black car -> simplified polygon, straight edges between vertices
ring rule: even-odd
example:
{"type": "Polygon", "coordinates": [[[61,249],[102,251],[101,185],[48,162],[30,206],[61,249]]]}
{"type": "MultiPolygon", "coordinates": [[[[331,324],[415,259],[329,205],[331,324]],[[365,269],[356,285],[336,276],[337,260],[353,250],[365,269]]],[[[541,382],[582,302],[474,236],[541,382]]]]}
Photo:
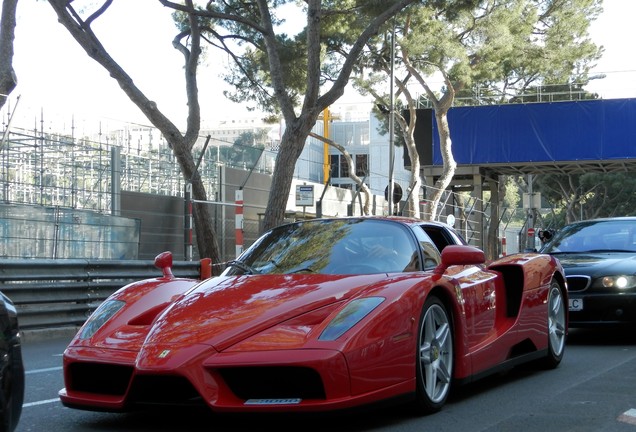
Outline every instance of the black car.
{"type": "Polygon", "coordinates": [[[10,299],[0,292],[0,331],[2,336],[0,340],[0,432],[12,432],[17,426],[21,414],[24,395],[25,378],[22,354],[21,339],[16,309],[10,299]]]}
{"type": "Polygon", "coordinates": [[[551,254],[559,259],[566,273],[569,295],[569,327],[588,327],[604,325],[636,324],[636,217],[618,217],[583,221],[570,224],[558,231],[542,248],[540,252],[551,254]]]}

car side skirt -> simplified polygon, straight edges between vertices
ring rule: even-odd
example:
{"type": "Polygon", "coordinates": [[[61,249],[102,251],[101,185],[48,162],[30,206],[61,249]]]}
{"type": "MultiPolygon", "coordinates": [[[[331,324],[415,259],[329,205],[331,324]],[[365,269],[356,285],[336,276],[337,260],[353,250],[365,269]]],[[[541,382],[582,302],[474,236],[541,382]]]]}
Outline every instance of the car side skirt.
{"type": "Polygon", "coordinates": [[[463,385],[485,378],[494,374],[509,370],[517,366],[541,359],[548,355],[548,349],[545,349],[532,352],[518,357],[512,358],[495,366],[495,367],[488,369],[467,377],[454,380],[455,384],[463,385]]]}

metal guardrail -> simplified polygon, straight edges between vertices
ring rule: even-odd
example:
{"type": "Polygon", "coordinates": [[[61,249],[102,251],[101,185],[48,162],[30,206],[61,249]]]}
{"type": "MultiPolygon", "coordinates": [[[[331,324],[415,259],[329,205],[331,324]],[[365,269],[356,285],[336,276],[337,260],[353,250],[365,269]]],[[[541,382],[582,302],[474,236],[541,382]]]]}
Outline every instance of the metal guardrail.
{"type": "MultiPolygon", "coordinates": [[[[121,287],[138,280],[162,276],[162,271],[154,266],[154,260],[93,260],[73,259],[55,260],[51,259],[29,260],[6,259],[0,261],[0,290],[13,301],[17,309],[21,330],[45,329],[55,327],[71,327],[81,325],[102,301],[121,287]]],[[[198,261],[174,261],[172,269],[174,276],[198,279],[201,277],[202,263],[198,261]]]]}

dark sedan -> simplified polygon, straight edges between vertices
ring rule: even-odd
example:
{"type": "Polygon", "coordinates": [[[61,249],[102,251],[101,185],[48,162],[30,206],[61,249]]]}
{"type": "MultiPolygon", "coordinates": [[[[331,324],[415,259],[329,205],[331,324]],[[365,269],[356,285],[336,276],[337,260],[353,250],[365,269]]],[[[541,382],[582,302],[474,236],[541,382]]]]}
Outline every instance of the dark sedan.
{"type": "Polygon", "coordinates": [[[636,217],[620,217],[589,220],[569,224],[562,229],[542,248],[540,252],[551,254],[559,259],[565,271],[568,283],[569,299],[569,327],[589,327],[603,325],[636,324],[636,217]]]}
{"type": "Polygon", "coordinates": [[[0,432],[11,432],[16,428],[21,414],[24,392],[25,379],[21,348],[21,340],[16,309],[10,299],[0,292],[0,412],[0,432]]]}

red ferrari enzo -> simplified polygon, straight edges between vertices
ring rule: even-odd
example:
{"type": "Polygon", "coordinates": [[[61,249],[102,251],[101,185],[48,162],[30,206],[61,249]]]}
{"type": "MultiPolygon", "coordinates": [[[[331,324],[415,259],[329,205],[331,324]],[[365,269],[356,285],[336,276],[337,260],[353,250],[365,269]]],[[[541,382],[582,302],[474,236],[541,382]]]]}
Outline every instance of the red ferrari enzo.
{"type": "Polygon", "coordinates": [[[552,369],[563,359],[567,328],[567,289],[563,271],[557,259],[540,253],[508,256],[486,265],[483,252],[466,244],[456,232],[446,225],[403,218],[358,217],[314,220],[285,224],[266,233],[227,267],[221,275],[203,281],[175,278],[170,270],[172,259],[169,253],[160,254],[155,263],[163,270],[163,277],[137,282],[119,289],[92,314],[65,351],[63,360],[65,388],[60,391],[61,402],[67,407],[105,411],[123,411],[150,404],[203,404],[218,412],[313,411],[342,409],[409,395],[414,407],[423,414],[441,409],[452,386],[532,360],[552,369]]]}

